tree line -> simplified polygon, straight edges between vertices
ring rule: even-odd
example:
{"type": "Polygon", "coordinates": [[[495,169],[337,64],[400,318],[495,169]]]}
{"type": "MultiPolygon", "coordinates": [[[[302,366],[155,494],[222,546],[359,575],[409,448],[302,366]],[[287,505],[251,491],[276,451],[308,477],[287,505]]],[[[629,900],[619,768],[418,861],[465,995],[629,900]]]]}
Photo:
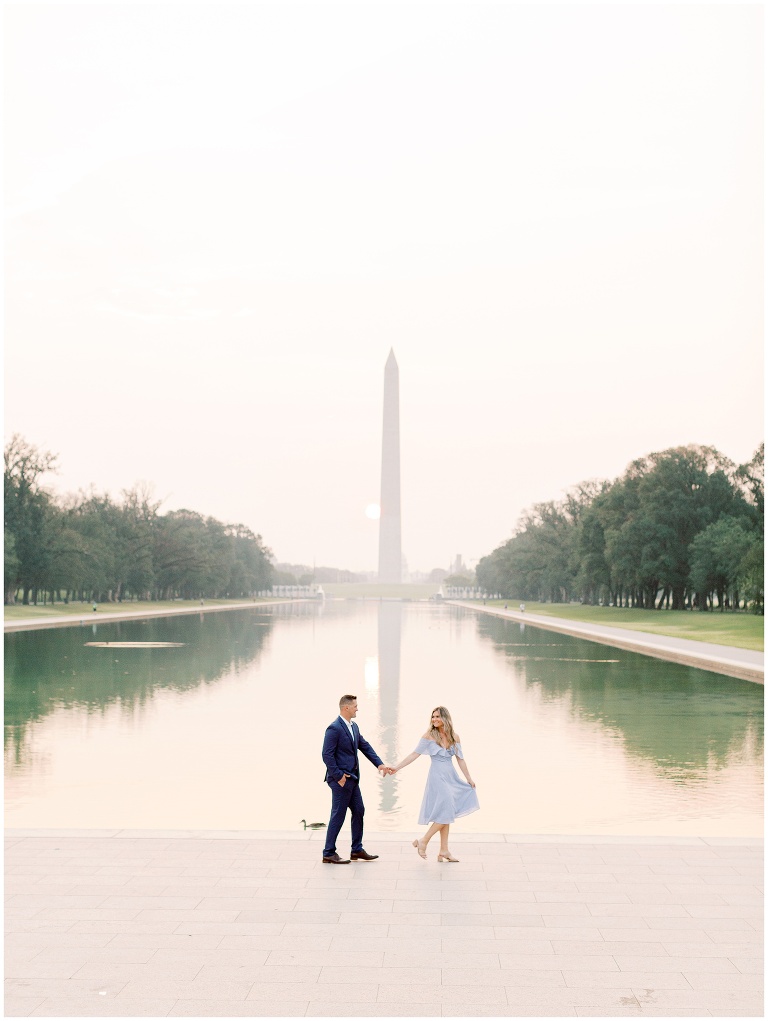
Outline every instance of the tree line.
{"type": "Polygon", "coordinates": [[[476,571],[480,587],[505,597],[555,602],[578,600],[584,603],[661,609],[746,609],[764,613],[764,448],[762,443],[748,464],[736,465],[713,447],[689,445],[652,453],[630,463],[623,475],[612,481],[586,481],[570,489],[563,500],[538,503],[524,513],[512,537],[479,561],[476,571]]]}
{"type": "Polygon", "coordinates": [[[325,566],[313,566],[301,564],[281,563],[275,563],[274,584],[284,586],[303,586],[317,584],[359,583],[367,581],[365,575],[347,570],[325,566]]]}
{"type": "Polygon", "coordinates": [[[117,501],[105,493],[90,492],[58,498],[42,486],[42,477],[55,469],[57,456],[38,449],[16,434],[4,450],[4,502],[5,524],[4,603],[91,601],[162,600],[177,598],[226,598],[249,597],[272,586],[272,555],[260,536],[241,524],[227,524],[187,509],[161,514],[147,487],[124,490],[117,501]]]}

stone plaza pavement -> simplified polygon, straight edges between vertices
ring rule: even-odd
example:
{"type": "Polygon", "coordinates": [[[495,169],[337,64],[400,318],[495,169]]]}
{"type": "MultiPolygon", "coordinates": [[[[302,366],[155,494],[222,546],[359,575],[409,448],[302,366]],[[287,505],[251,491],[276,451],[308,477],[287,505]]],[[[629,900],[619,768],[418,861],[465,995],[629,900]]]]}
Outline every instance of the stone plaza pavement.
{"type": "Polygon", "coordinates": [[[322,865],[323,833],[15,830],[6,834],[6,1016],[467,1016],[762,1016],[762,841],[757,839],[456,835],[451,845],[461,864],[437,864],[435,840],[425,863],[402,834],[369,834],[365,844],[380,860],[343,866],[322,865]]]}

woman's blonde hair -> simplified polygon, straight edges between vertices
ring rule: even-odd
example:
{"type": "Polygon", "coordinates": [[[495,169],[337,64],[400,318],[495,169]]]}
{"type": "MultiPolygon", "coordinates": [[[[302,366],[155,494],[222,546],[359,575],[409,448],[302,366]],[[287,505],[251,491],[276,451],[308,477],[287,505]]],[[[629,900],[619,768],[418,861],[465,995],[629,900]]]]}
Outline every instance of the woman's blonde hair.
{"type": "MultiPolygon", "coordinates": [[[[438,706],[432,712],[431,716],[436,712],[440,714],[444,724],[443,730],[449,741],[449,747],[459,741],[453,728],[450,712],[443,706],[438,706]]],[[[438,728],[432,726],[430,717],[429,735],[440,744],[440,732],[438,728]]]]}

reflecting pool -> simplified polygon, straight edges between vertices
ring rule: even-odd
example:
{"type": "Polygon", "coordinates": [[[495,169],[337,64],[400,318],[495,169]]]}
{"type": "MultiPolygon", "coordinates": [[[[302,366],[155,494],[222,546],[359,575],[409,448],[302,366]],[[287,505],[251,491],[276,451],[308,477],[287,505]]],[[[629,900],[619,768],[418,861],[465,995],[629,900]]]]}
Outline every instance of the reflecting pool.
{"type": "MultiPolygon", "coordinates": [[[[301,821],[327,821],[330,800],[320,754],[324,729],[336,716],[341,694],[358,695],[360,730],[389,765],[413,750],[437,704],[449,707],[479,794],[482,810],[456,823],[463,832],[762,835],[763,687],[458,608],[424,603],[329,601],[136,621],[90,623],[74,628],[6,634],[6,821],[8,826],[298,830],[301,821]]],[[[368,830],[413,831],[429,764],[423,757],[394,778],[384,779],[363,759],[362,780],[368,830]]]]}

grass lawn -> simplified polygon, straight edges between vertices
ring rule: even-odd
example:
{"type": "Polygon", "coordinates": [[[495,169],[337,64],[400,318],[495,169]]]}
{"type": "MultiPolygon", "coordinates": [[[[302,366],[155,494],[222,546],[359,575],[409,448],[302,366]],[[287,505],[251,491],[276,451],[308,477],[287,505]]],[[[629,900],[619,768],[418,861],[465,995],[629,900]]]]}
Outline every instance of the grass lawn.
{"type": "Polygon", "coordinates": [[[353,599],[358,598],[383,598],[424,599],[439,592],[439,584],[389,584],[367,583],[321,583],[324,592],[328,596],[353,599]]]}
{"type": "MultiPolygon", "coordinates": [[[[91,603],[83,602],[64,603],[29,605],[16,604],[5,607],[4,620],[11,620],[58,616],[98,616],[112,613],[163,610],[176,610],[200,607],[200,600],[170,600],[166,601],[130,601],[98,604],[98,609],[94,615],[91,603]]],[[[261,599],[249,600],[242,599],[205,599],[205,607],[276,601],[261,599]]]]}
{"type": "MultiPolygon", "coordinates": [[[[738,647],[755,651],[764,651],[764,618],[753,614],[662,610],[646,610],[615,607],[585,606],[577,603],[563,604],[525,602],[526,612],[589,623],[611,626],[675,637],[738,647]]],[[[508,605],[510,609],[518,610],[520,600],[489,600],[488,605],[501,606],[508,605]]]]}

